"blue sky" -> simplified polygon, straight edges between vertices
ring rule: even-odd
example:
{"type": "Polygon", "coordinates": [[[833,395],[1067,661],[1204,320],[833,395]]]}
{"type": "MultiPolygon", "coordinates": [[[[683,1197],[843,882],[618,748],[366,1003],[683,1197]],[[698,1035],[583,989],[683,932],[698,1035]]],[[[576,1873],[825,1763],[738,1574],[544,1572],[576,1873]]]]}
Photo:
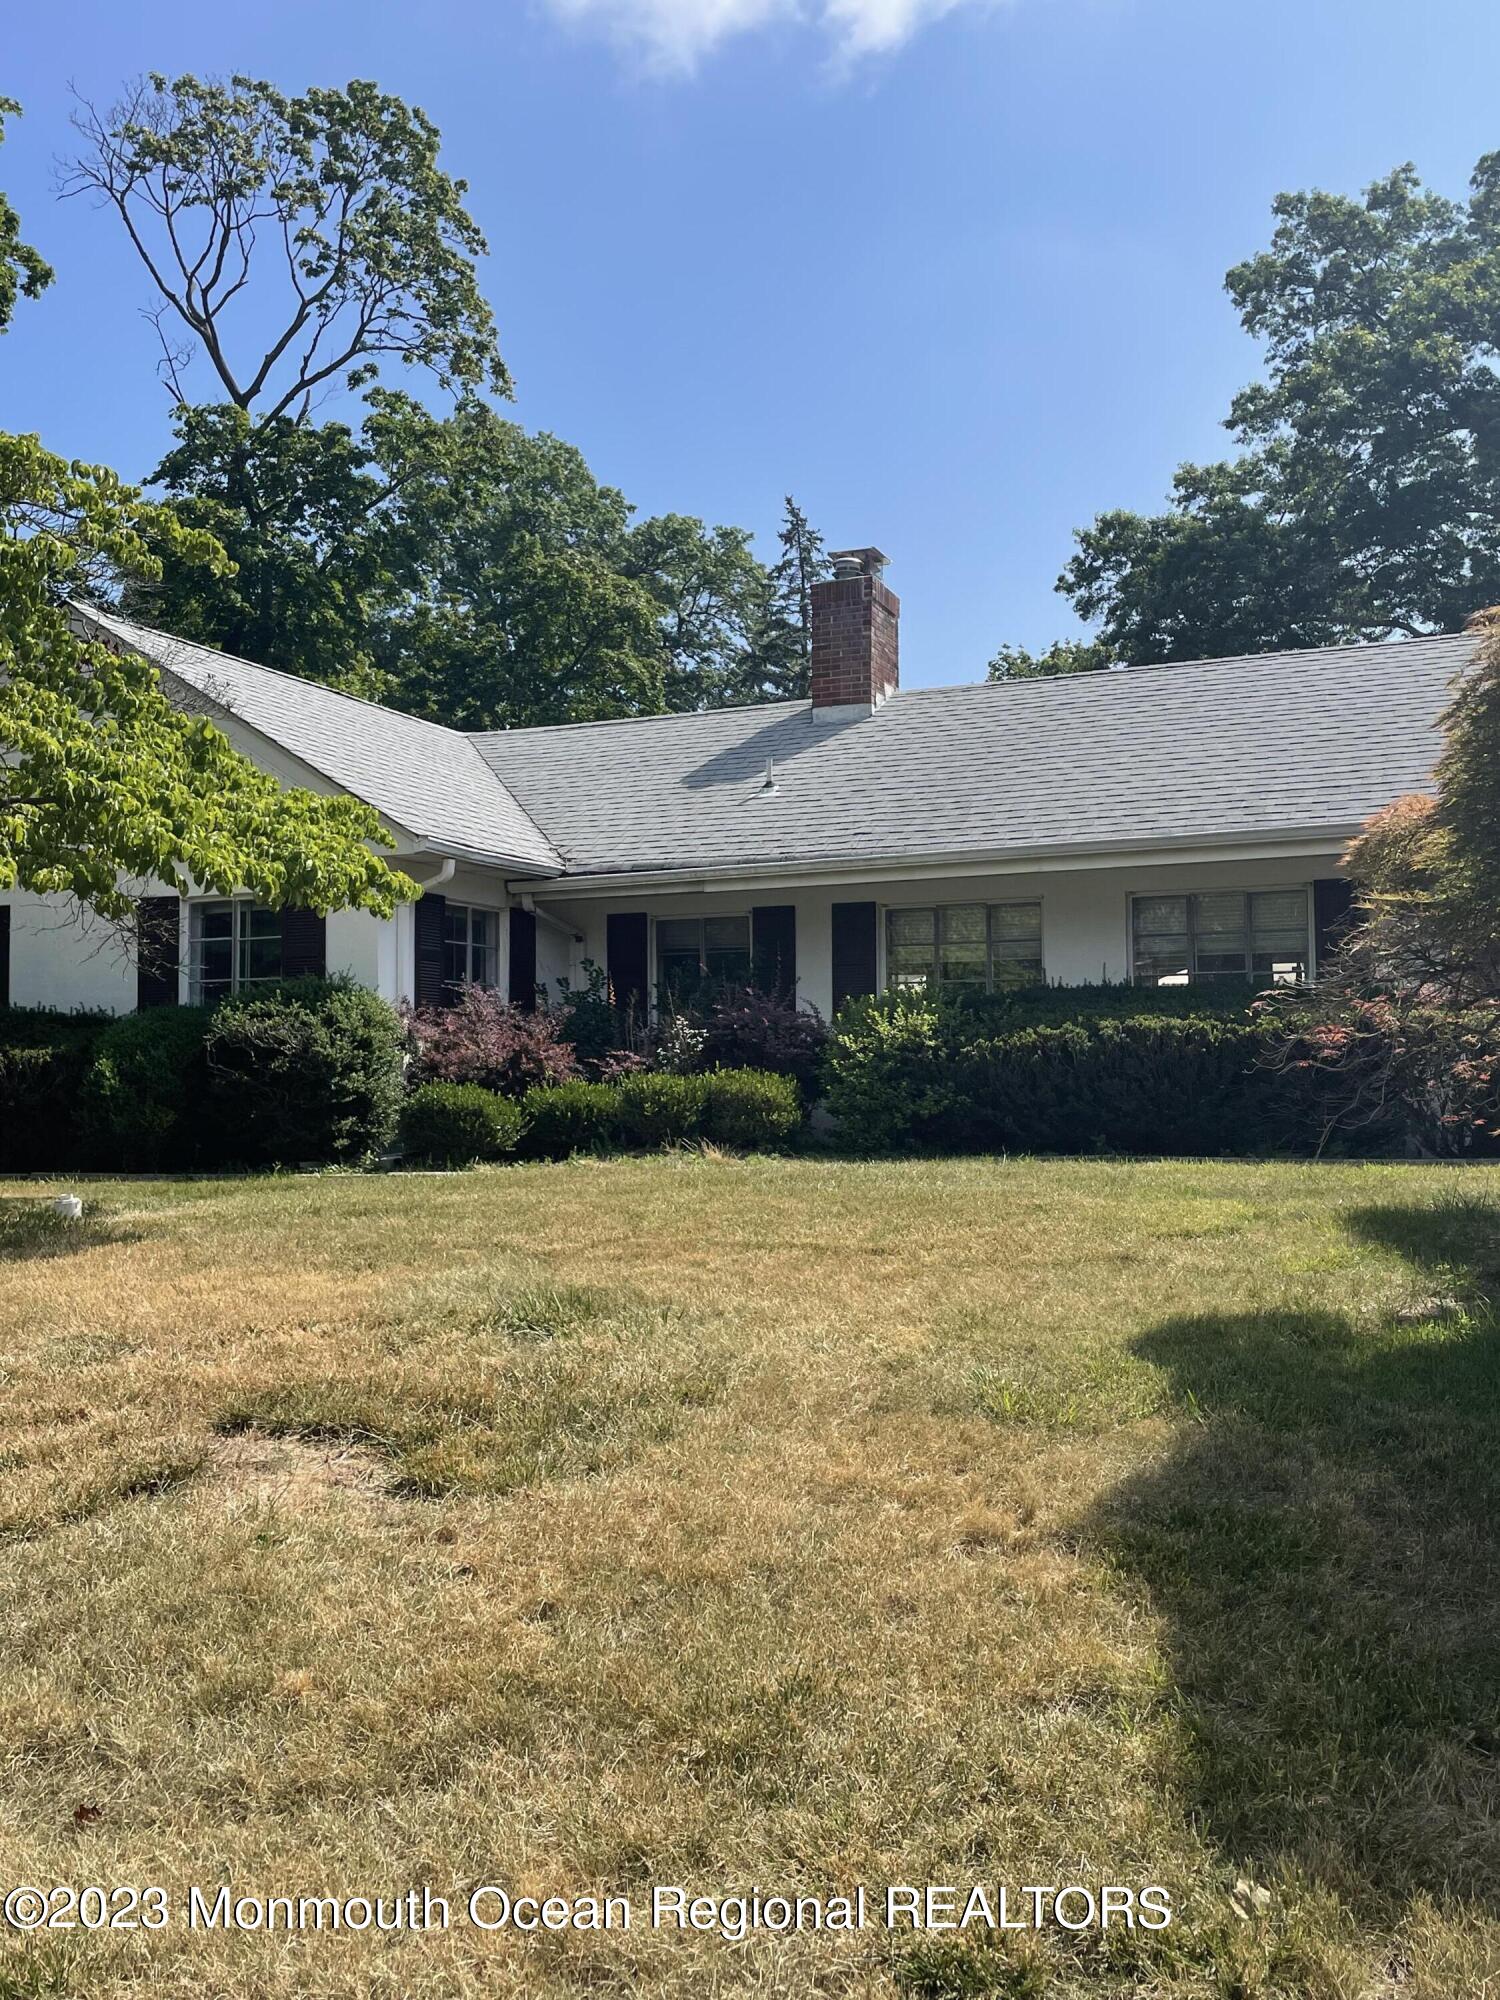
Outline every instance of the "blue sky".
{"type": "Polygon", "coordinates": [[[0,180],[60,280],[0,344],[0,428],[38,430],[52,447],[143,477],[168,441],[168,401],[155,379],[147,284],[110,216],[52,196],[52,156],[67,149],[68,84],[105,103],[145,68],[265,74],[289,90],[365,75],[430,112],[492,246],[483,277],[517,386],[516,416],[568,438],[644,512],[674,509],[755,528],[768,549],[784,491],[792,490],[834,546],[879,543],[903,602],[903,677],[910,685],[976,679],[1000,640],[1039,644],[1076,626],[1052,587],[1076,527],[1106,505],[1158,506],[1177,462],[1220,452],[1228,397],[1259,365],[1220,288],[1227,266],[1265,245],[1274,193],[1313,184],[1353,191],[1403,159],[1454,196],[1500,131],[1484,82],[1500,64],[1500,10],[1463,0],[1083,0],[328,0],[266,0],[235,11],[167,0],[70,0],[12,14],[0,53],[0,90],[26,106],[0,151],[0,180]]]}

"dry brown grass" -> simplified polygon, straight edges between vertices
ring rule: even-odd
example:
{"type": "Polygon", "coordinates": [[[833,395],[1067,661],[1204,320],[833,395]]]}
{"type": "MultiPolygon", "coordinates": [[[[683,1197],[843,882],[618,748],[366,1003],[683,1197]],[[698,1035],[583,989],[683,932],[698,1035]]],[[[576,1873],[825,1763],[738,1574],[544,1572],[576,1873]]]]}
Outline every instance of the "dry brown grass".
{"type": "Polygon", "coordinates": [[[860,1882],[1165,1882],[1181,1912],[1170,1932],[983,1948],[882,1934],[721,1941],[656,1934],[323,1938],[131,1933],[35,1936],[0,1946],[0,1995],[582,1995],[1281,1995],[1478,1995],[1500,1975],[1500,1640],[1494,1632],[1500,1379],[1490,1307],[1500,1248],[1487,1171],[994,1162],[861,1166],[670,1157],[437,1177],[111,1185],[71,1236],[24,1210],[41,1189],[0,1189],[0,1882],[163,1883],[181,1913],[188,1883],[246,1893],[392,1893],[422,1883],[461,1906],[470,1886],[643,1896],[652,1881],[832,1894],[860,1882]]]}

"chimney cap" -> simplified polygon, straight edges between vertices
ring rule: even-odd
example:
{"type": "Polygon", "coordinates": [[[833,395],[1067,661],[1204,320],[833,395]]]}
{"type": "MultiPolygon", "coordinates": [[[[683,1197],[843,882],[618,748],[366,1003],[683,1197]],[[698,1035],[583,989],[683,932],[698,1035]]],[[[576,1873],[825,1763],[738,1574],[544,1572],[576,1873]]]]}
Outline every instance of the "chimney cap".
{"type": "Polygon", "coordinates": [[[878,578],[890,559],[875,546],[830,552],[836,577],[849,578],[866,575],[878,578]]]}

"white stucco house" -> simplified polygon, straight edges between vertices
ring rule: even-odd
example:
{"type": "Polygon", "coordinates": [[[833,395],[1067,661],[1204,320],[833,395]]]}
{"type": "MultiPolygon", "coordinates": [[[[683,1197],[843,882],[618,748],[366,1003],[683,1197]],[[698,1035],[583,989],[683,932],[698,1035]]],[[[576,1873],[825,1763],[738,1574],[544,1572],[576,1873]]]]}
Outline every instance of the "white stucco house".
{"type": "Polygon", "coordinates": [[[163,947],[132,960],[102,943],[67,900],[0,893],[0,1003],[112,1009],[178,1002],[303,970],[344,971],[393,1001],[438,1002],[461,979],[493,984],[520,1002],[591,961],[606,969],[618,1001],[649,1002],[661,983],[703,972],[782,987],[829,1015],[846,997],[929,976],[948,983],[1289,980],[1309,974],[1348,901],[1339,856],[1366,816],[1402,793],[1430,788],[1439,717],[1472,642],[1441,637],[1008,684],[899,689],[898,601],[884,583],[878,550],[848,552],[813,594],[812,697],[773,705],[467,736],[89,609],[98,634],[155,662],[167,690],[211,715],[249,758],[288,783],[355,794],[379,810],[423,896],[390,919],[259,910],[248,898],[179,897],[142,884],[142,924],[163,947]]]}

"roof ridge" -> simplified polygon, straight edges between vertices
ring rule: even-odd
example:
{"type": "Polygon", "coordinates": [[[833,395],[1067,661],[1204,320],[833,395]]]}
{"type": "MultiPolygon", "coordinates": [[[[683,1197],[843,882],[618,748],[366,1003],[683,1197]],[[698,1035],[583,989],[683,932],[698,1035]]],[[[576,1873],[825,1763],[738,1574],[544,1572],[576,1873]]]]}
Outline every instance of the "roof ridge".
{"type": "Polygon", "coordinates": [[[1179,673],[1196,668],[1248,665],[1261,662],[1345,656],[1461,642],[1468,636],[1465,631],[1409,635],[1387,640],[1343,642],[1329,646],[1296,648],[1267,648],[1257,652],[1204,656],[1188,660],[1122,663],[1107,668],[1052,675],[1020,676],[1007,679],[949,683],[898,689],[896,698],[905,695],[929,695],[974,690],[1016,691],[1033,688],[1089,686],[1157,673],[1179,673]]]}
{"type": "Polygon", "coordinates": [[[574,732],[603,728],[615,728],[627,724],[642,724],[683,721],[738,714],[754,714],[811,708],[810,697],[803,696],[770,702],[729,704],[716,707],[686,710],[667,710],[646,714],[615,717],[598,717],[569,722],[535,724],[509,728],[462,732],[472,744],[495,739],[510,739],[564,731],[574,732]]]}

